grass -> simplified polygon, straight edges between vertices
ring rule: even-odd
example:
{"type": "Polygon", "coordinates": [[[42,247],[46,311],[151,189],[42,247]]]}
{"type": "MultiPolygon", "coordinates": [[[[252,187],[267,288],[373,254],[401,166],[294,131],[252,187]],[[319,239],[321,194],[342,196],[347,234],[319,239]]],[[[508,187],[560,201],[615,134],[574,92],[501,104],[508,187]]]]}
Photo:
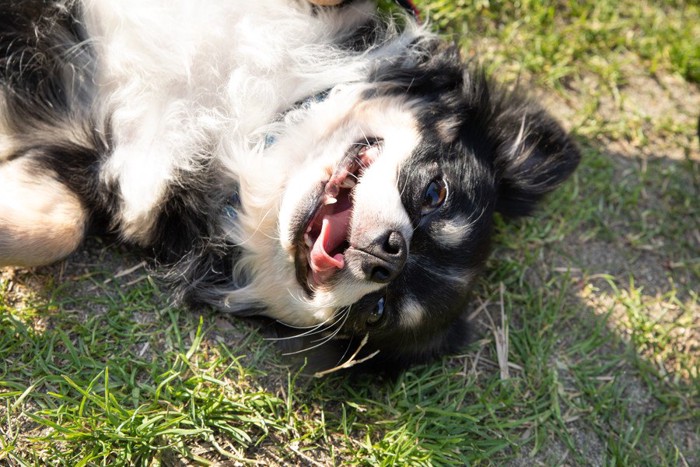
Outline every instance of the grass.
{"type": "Polygon", "coordinates": [[[446,465],[481,464],[550,465],[697,465],[700,461],[700,247],[700,156],[695,132],[700,100],[698,77],[700,6],[690,2],[613,1],[585,2],[419,1],[422,10],[443,33],[458,40],[467,54],[475,54],[499,79],[531,89],[574,132],[586,156],[577,174],[548,201],[536,218],[512,224],[498,219],[497,247],[471,304],[476,340],[464,354],[406,372],[395,381],[338,374],[319,380],[304,378],[285,367],[274,348],[260,337],[255,326],[207,311],[173,308],[131,254],[95,240],[63,264],[34,271],[4,270],[0,278],[0,463],[12,465],[192,465],[261,463],[267,465],[446,465]]]}

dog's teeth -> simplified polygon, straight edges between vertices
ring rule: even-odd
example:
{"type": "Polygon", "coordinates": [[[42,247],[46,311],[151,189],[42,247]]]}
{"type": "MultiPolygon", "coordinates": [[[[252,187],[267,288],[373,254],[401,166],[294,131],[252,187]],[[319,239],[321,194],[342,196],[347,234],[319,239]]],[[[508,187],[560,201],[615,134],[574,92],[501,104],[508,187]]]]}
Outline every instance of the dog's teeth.
{"type": "Polygon", "coordinates": [[[338,195],[340,188],[340,187],[337,182],[338,181],[329,181],[326,185],[325,189],[325,193],[327,197],[334,198],[338,195]]]}
{"type": "Polygon", "coordinates": [[[323,202],[324,205],[331,205],[337,203],[337,199],[331,196],[326,196],[323,202]]]}
{"type": "Polygon", "coordinates": [[[306,243],[307,247],[313,247],[314,243],[314,242],[308,234],[305,234],[304,237],[305,245],[306,243]]]}
{"type": "Polygon", "coordinates": [[[342,182],[341,186],[342,188],[351,189],[354,187],[355,187],[356,183],[354,179],[350,177],[348,177],[342,182]]]}

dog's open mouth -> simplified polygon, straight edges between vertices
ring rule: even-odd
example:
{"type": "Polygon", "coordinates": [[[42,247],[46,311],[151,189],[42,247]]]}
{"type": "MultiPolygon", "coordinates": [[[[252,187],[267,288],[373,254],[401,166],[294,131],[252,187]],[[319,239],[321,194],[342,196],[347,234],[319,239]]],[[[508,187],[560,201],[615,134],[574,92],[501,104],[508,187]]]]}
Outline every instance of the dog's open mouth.
{"type": "Polygon", "coordinates": [[[345,267],[344,252],[350,246],[348,241],[351,217],[354,206],[353,201],[353,192],[362,174],[376,159],[380,150],[380,140],[375,139],[354,144],[346,153],[330,177],[324,184],[312,205],[295,237],[296,252],[295,261],[297,279],[310,296],[318,286],[327,283],[336,273],[345,267]]]}

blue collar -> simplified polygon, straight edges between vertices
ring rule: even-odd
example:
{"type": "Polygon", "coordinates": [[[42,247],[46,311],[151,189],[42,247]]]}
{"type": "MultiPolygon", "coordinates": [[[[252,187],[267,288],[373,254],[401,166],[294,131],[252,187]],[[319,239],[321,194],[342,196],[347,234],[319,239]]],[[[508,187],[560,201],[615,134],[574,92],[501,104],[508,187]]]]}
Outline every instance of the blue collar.
{"type": "Polygon", "coordinates": [[[241,203],[239,192],[237,184],[234,191],[228,198],[223,208],[224,215],[230,219],[235,220],[238,216],[238,210],[240,209],[241,203]]]}
{"type": "MultiPolygon", "coordinates": [[[[277,121],[281,120],[290,112],[295,110],[306,109],[317,103],[324,101],[328,96],[330,94],[331,87],[296,102],[289,108],[278,115],[276,119],[277,121]]],[[[240,209],[241,203],[238,186],[236,186],[233,193],[229,196],[223,209],[224,215],[230,219],[235,220],[238,216],[238,210],[240,209]]],[[[268,148],[276,143],[276,136],[272,134],[266,134],[263,147],[268,148]]]]}
{"type": "MultiPolygon", "coordinates": [[[[277,116],[276,121],[280,121],[289,113],[296,110],[306,110],[314,104],[325,101],[329,95],[332,88],[328,88],[324,90],[296,102],[286,110],[282,112],[277,116]]],[[[267,148],[275,144],[277,139],[275,135],[271,134],[266,134],[264,142],[264,147],[267,148]]]]}

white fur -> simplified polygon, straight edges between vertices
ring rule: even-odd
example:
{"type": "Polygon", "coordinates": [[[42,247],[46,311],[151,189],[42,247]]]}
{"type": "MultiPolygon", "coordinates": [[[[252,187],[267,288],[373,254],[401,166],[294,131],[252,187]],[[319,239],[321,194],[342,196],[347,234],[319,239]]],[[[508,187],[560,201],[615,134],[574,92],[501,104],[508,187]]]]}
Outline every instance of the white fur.
{"type": "Polygon", "coordinates": [[[85,3],[89,30],[97,50],[101,100],[96,111],[111,115],[110,124],[115,149],[105,166],[104,181],[118,184],[122,202],[120,226],[125,239],[147,243],[157,208],[165,196],[167,187],[184,174],[201,169],[202,154],[210,154],[230,166],[236,176],[260,158],[260,128],[273,120],[276,114],[298,100],[339,82],[356,80],[365,63],[356,57],[338,54],[327,46],[337,33],[368,14],[371,2],[355,2],[350,10],[329,20],[330,11],[312,16],[307,2],[290,0],[208,1],[206,9],[194,0],[151,0],[147,4],[134,0],[90,0],[85,3]]]}
{"type": "Polygon", "coordinates": [[[431,230],[431,236],[436,242],[446,248],[455,247],[461,244],[473,230],[472,222],[466,216],[458,215],[453,218],[442,221],[431,230]]]}
{"type": "Polygon", "coordinates": [[[407,297],[402,304],[400,316],[400,324],[405,328],[418,328],[423,321],[425,314],[425,310],[420,303],[409,295],[407,297]]]}

